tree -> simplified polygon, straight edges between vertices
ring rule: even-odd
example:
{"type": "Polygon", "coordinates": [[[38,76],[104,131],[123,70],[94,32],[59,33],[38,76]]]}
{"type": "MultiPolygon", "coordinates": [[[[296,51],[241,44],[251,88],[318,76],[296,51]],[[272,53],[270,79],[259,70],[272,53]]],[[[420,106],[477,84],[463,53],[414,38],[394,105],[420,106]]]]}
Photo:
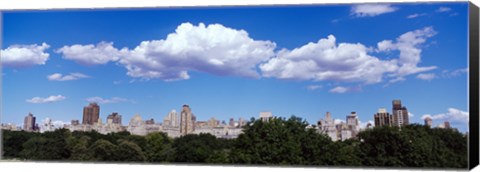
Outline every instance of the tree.
{"type": "Polygon", "coordinates": [[[169,155],[168,153],[170,152],[169,149],[171,149],[171,145],[172,141],[165,133],[155,132],[156,133],[151,133],[146,136],[146,142],[145,151],[148,161],[153,162],[166,162],[169,155]]]}
{"type": "Polygon", "coordinates": [[[133,161],[142,162],[146,160],[146,158],[145,154],[142,150],[137,144],[130,141],[123,140],[118,146],[116,146],[114,154],[115,156],[115,160],[118,161],[133,161]]]}
{"type": "Polygon", "coordinates": [[[201,133],[200,135],[194,134],[189,134],[178,138],[174,140],[173,147],[175,151],[175,157],[174,162],[183,162],[198,163],[207,162],[207,158],[208,160],[212,154],[217,147],[216,137],[210,134],[201,133]]]}
{"type": "Polygon", "coordinates": [[[113,161],[117,160],[115,156],[117,155],[119,155],[114,152],[117,151],[117,146],[108,141],[103,139],[100,139],[96,141],[88,148],[93,152],[93,156],[92,160],[99,161],[113,161]]]}
{"type": "Polygon", "coordinates": [[[93,159],[93,152],[89,149],[88,148],[89,143],[91,139],[90,137],[86,136],[81,136],[80,138],[76,138],[72,136],[67,139],[67,143],[69,148],[71,152],[71,155],[69,159],[72,160],[87,161],[93,159]]]}

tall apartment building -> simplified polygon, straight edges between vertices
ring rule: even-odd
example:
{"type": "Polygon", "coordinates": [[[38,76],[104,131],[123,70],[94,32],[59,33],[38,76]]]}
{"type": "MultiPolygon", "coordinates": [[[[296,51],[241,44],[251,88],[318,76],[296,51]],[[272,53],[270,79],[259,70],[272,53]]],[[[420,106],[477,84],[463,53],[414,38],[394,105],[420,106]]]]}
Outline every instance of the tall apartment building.
{"type": "Polygon", "coordinates": [[[349,116],[348,114],[346,117],[346,123],[347,129],[351,131],[351,136],[355,138],[358,133],[359,129],[359,122],[358,117],[356,113],[357,112],[351,112],[349,116]]]}
{"type": "Polygon", "coordinates": [[[393,107],[392,108],[392,125],[400,127],[409,124],[409,120],[408,111],[406,107],[401,105],[401,100],[393,100],[392,103],[393,107]]]}
{"type": "Polygon", "coordinates": [[[193,132],[195,129],[195,125],[196,117],[192,114],[191,109],[188,105],[183,105],[182,112],[181,110],[180,129],[180,134],[183,135],[189,134],[193,132]]]}
{"type": "Polygon", "coordinates": [[[392,124],[392,115],[391,115],[387,112],[385,108],[380,108],[376,114],[374,114],[374,118],[375,126],[384,126],[386,125],[391,126],[392,124]]]}
{"type": "Polygon", "coordinates": [[[89,105],[84,107],[83,112],[83,117],[82,124],[87,124],[92,125],[98,122],[100,109],[99,105],[96,103],[90,103],[89,105]]]}
{"type": "Polygon", "coordinates": [[[25,131],[35,131],[36,129],[36,117],[32,116],[34,115],[30,113],[24,118],[24,127],[23,127],[25,131]]]}
{"type": "Polygon", "coordinates": [[[107,116],[107,123],[110,123],[110,120],[112,124],[117,124],[121,125],[122,123],[121,118],[121,114],[120,116],[117,112],[113,112],[113,113],[107,116]]]}
{"type": "Polygon", "coordinates": [[[171,110],[164,119],[163,124],[165,126],[173,127],[177,127],[179,126],[178,117],[177,113],[175,109],[171,110]]]}

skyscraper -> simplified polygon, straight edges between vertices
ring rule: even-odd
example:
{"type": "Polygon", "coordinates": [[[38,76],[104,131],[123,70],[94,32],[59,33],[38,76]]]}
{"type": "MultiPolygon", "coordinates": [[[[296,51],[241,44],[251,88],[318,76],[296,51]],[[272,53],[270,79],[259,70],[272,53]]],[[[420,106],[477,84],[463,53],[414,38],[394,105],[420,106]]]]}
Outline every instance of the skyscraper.
{"type": "Polygon", "coordinates": [[[89,105],[84,107],[83,112],[83,117],[82,124],[87,124],[92,125],[98,122],[99,116],[100,107],[99,106],[97,103],[90,103],[89,105]]]}
{"type": "Polygon", "coordinates": [[[24,127],[23,127],[25,131],[32,131],[36,130],[36,124],[35,126],[36,117],[32,116],[34,115],[30,113],[25,117],[24,122],[24,127]]]}
{"type": "Polygon", "coordinates": [[[409,123],[408,109],[404,106],[402,108],[401,100],[393,100],[392,103],[393,107],[392,108],[392,124],[395,126],[399,126],[399,127],[410,124],[409,123]]]}
{"type": "Polygon", "coordinates": [[[178,127],[179,123],[178,125],[178,117],[177,113],[175,109],[174,109],[170,111],[164,119],[163,124],[164,126],[177,127],[178,127]]]}
{"type": "Polygon", "coordinates": [[[121,114],[120,116],[117,112],[113,112],[113,113],[107,116],[107,124],[110,119],[112,122],[112,124],[117,124],[121,125],[122,123],[121,118],[121,114]]]}
{"type": "Polygon", "coordinates": [[[391,115],[387,112],[385,108],[380,108],[376,114],[374,114],[374,118],[375,126],[382,126],[386,125],[391,126],[392,122],[392,115],[391,115]]]}
{"type": "Polygon", "coordinates": [[[191,133],[195,130],[194,125],[196,118],[192,113],[190,107],[187,105],[183,105],[183,107],[181,113],[180,131],[181,135],[185,135],[191,133]]]}
{"type": "Polygon", "coordinates": [[[347,129],[351,131],[351,135],[352,137],[356,137],[357,134],[359,129],[359,121],[356,112],[351,112],[351,114],[346,116],[346,121],[347,129]]]}
{"type": "Polygon", "coordinates": [[[426,117],[424,120],[426,126],[427,126],[431,127],[433,122],[431,118],[430,117],[426,117]]]}

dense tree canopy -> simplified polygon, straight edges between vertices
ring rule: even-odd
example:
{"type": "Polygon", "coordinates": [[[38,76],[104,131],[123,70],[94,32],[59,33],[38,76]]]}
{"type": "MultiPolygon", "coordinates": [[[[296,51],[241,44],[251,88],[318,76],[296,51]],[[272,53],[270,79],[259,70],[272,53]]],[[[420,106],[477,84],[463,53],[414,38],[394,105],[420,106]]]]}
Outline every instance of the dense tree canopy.
{"type": "Polygon", "coordinates": [[[466,168],[468,164],[467,136],[453,129],[430,128],[426,126],[416,124],[400,127],[376,127],[359,132],[357,138],[334,142],[327,135],[319,133],[316,129],[309,127],[307,122],[297,117],[293,116],[289,118],[272,118],[268,122],[252,119],[243,127],[243,132],[237,139],[227,139],[217,138],[210,134],[190,134],[175,138],[170,138],[164,133],[151,133],[145,136],[132,135],[128,132],[111,133],[104,135],[95,131],[83,132],[60,129],[50,132],[40,133],[20,131],[3,131],[2,144],[3,148],[2,155],[5,159],[12,158],[28,160],[102,161],[129,162],[176,163],[245,164],[337,166],[419,167],[438,168],[466,168]]]}

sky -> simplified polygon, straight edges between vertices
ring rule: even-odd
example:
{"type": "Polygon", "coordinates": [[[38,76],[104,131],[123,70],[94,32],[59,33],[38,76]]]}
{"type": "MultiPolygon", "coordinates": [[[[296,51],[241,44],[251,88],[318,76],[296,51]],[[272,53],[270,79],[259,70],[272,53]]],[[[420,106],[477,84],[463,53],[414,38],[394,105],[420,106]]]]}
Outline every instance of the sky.
{"type": "Polygon", "coordinates": [[[36,116],[39,123],[48,117],[57,123],[69,123],[73,118],[81,121],[83,108],[90,102],[98,102],[100,106],[100,116],[103,121],[113,112],[121,114],[124,126],[136,114],[140,114],[144,120],[152,118],[159,123],[173,109],[180,111],[183,104],[188,104],[199,121],[207,120],[213,117],[220,120],[257,117],[261,111],[271,111],[273,115],[287,118],[293,115],[303,118],[312,124],[325,117],[325,112],[331,112],[333,118],[344,120],[351,111],[356,111],[362,124],[373,121],[373,116],[379,108],[386,108],[391,114],[392,100],[399,98],[410,113],[410,122],[423,124],[423,118],[430,116],[435,126],[447,121],[462,132],[468,131],[468,61],[467,46],[468,2],[450,3],[414,3],[275,6],[159,8],[127,9],[2,11],[2,45],[1,50],[2,74],[2,110],[1,123],[22,124],[25,116],[30,112],[36,116]]]}

